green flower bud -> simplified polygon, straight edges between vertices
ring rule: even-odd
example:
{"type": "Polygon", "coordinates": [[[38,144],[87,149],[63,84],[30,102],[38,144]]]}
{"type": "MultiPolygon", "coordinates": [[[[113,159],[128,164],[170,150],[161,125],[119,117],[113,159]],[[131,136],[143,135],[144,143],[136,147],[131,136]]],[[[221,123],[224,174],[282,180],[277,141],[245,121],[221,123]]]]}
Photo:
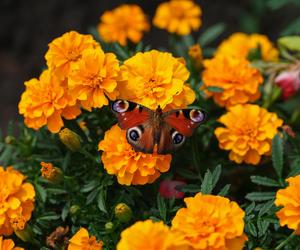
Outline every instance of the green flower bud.
{"type": "Polygon", "coordinates": [[[131,208],[124,203],[119,203],[115,208],[115,215],[117,219],[121,222],[125,223],[130,221],[132,218],[132,212],[131,208]]]}
{"type": "Polygon", "coordinates": [[[80,211],[80,207],[77,205],[72,205],[69,210],[69,211],[71,215],[75,215],[80,211]]]}
{"type": "Polygon", "coordinates": [[[114,224],[111,222],[107,222],[105,225],[105,230],[108,232],[112,232],[114,228],[114,224]]]}
{"type": "Polygon", "coordinates": [[[9,136],[6,136],[4,140],[6,144],[14,144],[16,140],[14,136],[13,136],[7,135],[9,136]]]}
{"type": "Polygon", "coordinates": [[[74,132],[67,128],[65,128],[59,132],[59,137],[61,141],[70,151],[75,152],[80,150],[81,146],[80,137],[74,132]]]}

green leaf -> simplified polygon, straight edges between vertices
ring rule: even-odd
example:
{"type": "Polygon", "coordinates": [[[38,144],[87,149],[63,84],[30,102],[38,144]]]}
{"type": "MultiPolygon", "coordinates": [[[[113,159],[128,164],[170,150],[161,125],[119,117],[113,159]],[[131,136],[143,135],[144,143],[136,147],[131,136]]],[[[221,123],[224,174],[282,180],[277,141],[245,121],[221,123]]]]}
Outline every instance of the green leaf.
{"type": "MultiPolygon", "coordinates": [[[[278,38],[278,43],[279,45],[284,47],[290,50],[300,51],[300,36],[286,36],[279,39],[278,38]]],[[[299,20],[299,25],[300,23],[300,18],[299,20]]]]}
{"type": "Polygon", "coordinates": [[[106,194],[107,192],[103,189],[101,189],[98,196],[98,200],[97,203],[99,210],[105,213],[107,213],[106,204],[105,205],[106,198],[106,194]]]}
{"type": "Polygon", "coordinates": [[[222,170],[222,169],[221,165],[217,165],[212,173],[212,189],[214,189],[216,185],[219,180],[222,170]]]}
{"type": "Polygon", "coordinates": [[[289,24],[281,33],[281,35],[285,35],[283,36],[290,35],[297,35],[295,34],[299,35],[300,33],[300,28],[299,30],[300,24],[300,17],[297,18],[291,22],[289,24]]]}
{"type": "Polygon", "coordinates": [[[165,222],[166,220],[166,215],[167,211],[165,201],[161,195],[159,193],[157,196],[157,201],[158,209],[161,217],[165,222]]]}
{"type": "Polygon", "coordinates": [[[39,184],[35,184],[35,189],[37,192],[38,197],[40,198],[43,203],[45,202],[47,198],[47,194],[45,189],[40,185],[39,184]]]}
{"type": "Polygon", "coordinates": [[[246,225],[246,230],[250,232],[249,233],[255,237],[257,237],[257,230],[255,224],[251,222],[248,222],[246,225]]]}
{"type": "Polygon", "coordinates": [[[248,206],[247,207],[245,210],[246,214],[248,215],[254,210],[255,206],[255,202],[253,202],[248,206]]]}
{"type": "Polygon", "coordinates": [[[273,166],[279,178],[283,177],[282,176],[283,162],[283,143],[281,138],[278,133],[273,139],[272,142],[272,158],[273,166]]]}
{"type": "Polygon", "coordinates": [[[198,42],[203,47],[212,42],[221,35],[224,31],[226,27],[224,23],[218,23],[206,29],[206,31],[199,37],[198,42]]]}
{"type": "Polygon", "coordinates": [[[274,201],[273,199],[265,203],[263,203],[263,205],[259,211],[259,212],[258,216],[260,217],[264,215],[270,211],[273,206],[274,208],[274,201]]]}
{"type": "Polygon", "coordinates": [[[261,176],[252,176],[250,177],[252,182],[259,185],[273,187],[280,187],[280,184],[276,181],[270,178],[261,176]]]}
{"type": "Polygon", "coordinates": [[[218,93],[220,93],[224,91],[224,89],[220,87],[214,86],[208,86],[210,87],[206,87],[205,89],[211,92],[218,93]]]}
{"type": "Polygon", "coordinates": [[[258,236],[259,237],[260,237],[264,235],[267,231],[268,228],[270,224],[271,223],[260,218],[257,220],[258,236]]]}
{"type": "Polygon", "coordinates": [[[220,191],[218,194],[220,196],[226,196],[228,193],[230,189],[231,185],[230,184],[226,184],[220,191]]]}
{"type": "Polygon", "coordinates": [[[213,182],[212,175],[209,169],[208,169],[205,174],[203,181],[201,185],[201,193],[206,194],[211,194],[211,193],[213,189],[213,182]]]}
{"type": "Polygon", "coordinates": [[[67,202],[63,208],[61,213],[61,217],[64,222],[69,213],[70,206],[70,202],[67,202]]]}
{"type": "Polygon", "coordinates": [[[181,186],[183,187],[178,187],[178,190],[182,191],[180,192],[191,193],[196,193],[201,192],[201,187],[199,185],[193,184],[188,184],[190,185],[181,186]]]}
{"type": "Polygon", "coordinates": [[[252,201],[259,201],[270,200],[275,198],[275,192],[254,192],[247,194],[245,198],[252,201]]]}

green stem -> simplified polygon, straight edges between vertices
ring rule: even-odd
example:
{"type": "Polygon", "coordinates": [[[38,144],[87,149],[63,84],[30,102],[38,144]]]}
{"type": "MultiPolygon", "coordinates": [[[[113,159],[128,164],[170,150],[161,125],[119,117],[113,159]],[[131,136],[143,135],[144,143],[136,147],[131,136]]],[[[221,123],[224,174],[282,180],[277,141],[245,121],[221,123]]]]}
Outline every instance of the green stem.
{"type": "Polygon", "coordinates": [[[89,159],[93,161],[94,162],[98,163],[94,156],[87,151],[83,148],[82,148],[78,151],[81,153],[89,159]]]}
{"type": "Polygon", "coordinates": [[[295,235],[294,232],[292,233],[283,241],[274,249],[277,250],[284,248],[283,247],[287,245],[288,242],[292,240],[295,235]]]}

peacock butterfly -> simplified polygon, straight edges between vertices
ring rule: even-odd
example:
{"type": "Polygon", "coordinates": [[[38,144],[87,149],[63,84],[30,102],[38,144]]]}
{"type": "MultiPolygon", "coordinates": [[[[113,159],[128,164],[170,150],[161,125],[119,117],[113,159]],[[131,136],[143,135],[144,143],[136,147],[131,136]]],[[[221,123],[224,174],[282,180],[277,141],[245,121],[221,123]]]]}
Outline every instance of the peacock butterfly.
{"type": "Polygon", "coordinates": [[[206,112],[200,109],[185,109],[171,110],[167,112],[163,112],[159,105],[155,112],[136,103],[120,99],[110,103],[111,109],[117,117],[120,128],[126,130],[126,135],[128,143],[138,152],[153,153],[154,147],[157,143],[157,154],[167,154],[182,146],[185,141],[186,137],[190,137],[198,126],[204,122],[207,116],[206,112]]]}

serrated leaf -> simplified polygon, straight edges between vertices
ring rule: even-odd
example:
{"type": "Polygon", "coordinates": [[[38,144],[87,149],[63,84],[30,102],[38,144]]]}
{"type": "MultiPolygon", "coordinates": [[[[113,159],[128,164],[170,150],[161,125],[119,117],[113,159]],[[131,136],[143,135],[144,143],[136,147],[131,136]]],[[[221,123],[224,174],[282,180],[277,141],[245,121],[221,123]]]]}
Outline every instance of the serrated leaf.
{"type": "Polygon", "coordinates": [[[258,216],[260,217],[264,215],[271,210],[272,207],[274,207],[274,201],[273,199],[268,202],[264,203],[260,210],[259,209],[259,213],[258,216]]]}
{"type": "Polygon", "coordinates": [[[70,202],[67,202],[63,208],[61,213],[61,217],[64,222],[69,213],[70,206],[70,202]]]}
{"type": "Polygon", "coordinates": [[[98,188],[94,190],[90,193],[89,194],[87,197],[86,203],[87,205],[92,203],[96,198],[99,192],[99,189],[98,188]]]}
{"type": "Polygon", "coordinates": [[[275,192],[254,192],[247,194],[245,198],[252,201],[261,201],[270,200],[275,198],[275,192]]]}
{"type": "Polygon", "coordinates": [[[205,88],[207,90],[211,92],[218,93],[220,93],[224,91],[224,89],[220,87],[214,86],[209,86],[205,88]]]}
{"type": "Polygon", "coordinates": [[[38,197],[40,198],[43,203],[45,202],[47,198],[47,194],[45,189],[40,185],[39,184],[35,184],[35,189],[37,192],[38,197]]]}
{"type": "Polygon", "coordinates": [[[273,166],[279,178],[283,177],[282,176],[283,162],[283,143],[281,137],[278,135],[280,134],[276,134],[272,141],[272,158],[273,166]]]}
{"type": "Polygon", "coordinates": [[[270,224],[270,222],[260,219],[258,219],[257,222],[258,235],[259,237],[263,236],[266,232],[270,224]]]}
{"type": "Polygon", "coordinates": [[[249,232],[249,233],[255,237],[257,237],[257,230],[255,224],[251,222],[249,222],[246,224],[246,228],[249,232]]]}
{"type": "Polygon", "coordinates": [[[166,215],[167,211],[165,201],[161,195],[159,193],[157,196],[157,202],[158,210],[162,219],[165,221],[166,221],[166,215]]]}
{"type": "Polygon", "coordinates": [[[202,47],[206,46],[208,44],[213,41],[220,36],[225,29],[226,27],[224,23],[219,23],[207,28],[203,34],[198,38],[198,41],[202,47]]]}
{"type": "Polygon", "coordinates": [[[278,182],[270,178],[261,176],[251,176],[250,178],[253,183],[264,186],[274,187],[278,187],[281,185],[278,182]]]}
{"type": "Polygon", "coordinates": [[[211,194],[213,188],[213,184],[212,175],[209,169],[208,169],[204,176],[203,181],[201,185],[201,193],[206,194],[211,194]]]}
{"type": "Polygon", "coordinates": [[[222,169],[221,165],[217,165],[213,171],[212,174],[212,189],[214,189],[216,185],[219,180],[222,170],[222,169]]]}
{"type": "Polygon", "coordinates": [[[253,202],[248,206],[247,207],[245,210],[245,213],[248,215],[249,214],[254,210],[255,206],[255,202],[253,202]]]}
{"type": "Polygon", "coordinates": [[[220,191],[218,194],[220,196],[226,196],[228,193],[230,189],[231,185],[230,184],[226,184],[220,191]]]}

